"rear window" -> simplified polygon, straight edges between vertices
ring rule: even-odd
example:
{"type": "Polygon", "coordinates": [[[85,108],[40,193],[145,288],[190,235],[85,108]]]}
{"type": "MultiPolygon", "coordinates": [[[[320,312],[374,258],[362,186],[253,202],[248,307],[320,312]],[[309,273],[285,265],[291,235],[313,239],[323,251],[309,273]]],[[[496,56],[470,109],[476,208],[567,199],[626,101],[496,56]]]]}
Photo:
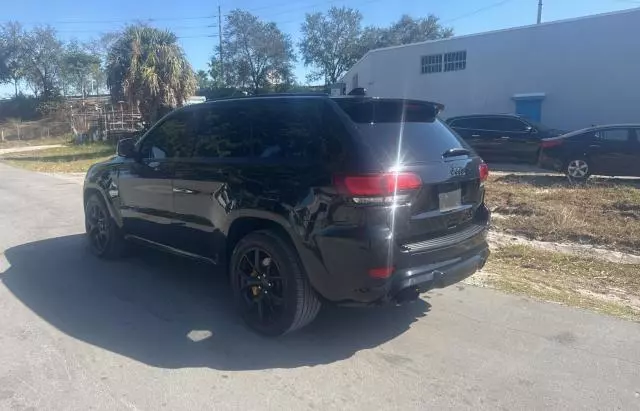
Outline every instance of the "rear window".
{"type": "Polygon", "coordinates": [[[380,160],[387,164],[395,164],[399,156],[402,163],[416,163],[442,160],[442,156],[446,151],[457,148],[464,148],[471,150],[454,132],[437,117],[437,110],[434,104],[396,100],[389,101],[377,100],[335,99],[337,103],[357,126],[364,144],[370,146],[375,154],[380,156],[380,160]]]}
{"type": "Polygon", "coordinates": [[[414,102],[399,100],[370,100],[348,99],[335,99],[338,104],[349,116],[355,123],[394,123],[403,121],[408,122],[433,122],[438,113],[436,106],[433,104],[418,102],[414,102]]]}

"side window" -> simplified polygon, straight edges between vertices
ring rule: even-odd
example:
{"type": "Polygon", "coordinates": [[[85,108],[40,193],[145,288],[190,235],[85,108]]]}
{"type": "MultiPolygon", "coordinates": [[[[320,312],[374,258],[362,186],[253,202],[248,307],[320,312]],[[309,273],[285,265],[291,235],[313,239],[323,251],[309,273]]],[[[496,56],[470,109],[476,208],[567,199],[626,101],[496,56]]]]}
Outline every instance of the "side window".
{"type": "Polygon", "coordinates": [[[244,105],[233,103],[223,103],[204,106],[198,109],[197,114],[198,119],[194,157],[221,158],[243,158],[252,156],[251,143],[251,128],[246,109],[244,105]]]}
{"type": "Polygon", "coordinates": [[[501,118],[497,117],[479,117],[475,119],[477,129],[491,131],[502,130],[502,123],[501,118]]]}
{"type": "Polygon", "coordinates": [[[520,120],[513,118],[504,117],[500,119],[500,126],[497,130],[503,131],[520,132],[526,132],[529,126],[528,124],[520,120]]]}
{"type": "Polygon", "coordinates": [[[142,143],[141,152],[143,159],[154,159],[159,160],[168,158],[183,157],[189,157],[193,149],[193,112],[180,111],[169,117],[147,135],[142,143]]]}
{"type": "Polygon", "coordinates": [[[601,130],[596,133],[596,139],[602,141],[621,142],[625,142],[629,141],[629,129],[610,129],[608,130],[601,130]]]}
{"type": "Polygon", "coordinates": [[[251,113],[252,143],[254,156],[260,158],[317,159],[321,157],[322,150],[323,116],[324,101],[317,99],[267,99],[254,101],[250,105],[251,113]]]}
{"type": "Polygon", "coordinates": [[[279,158],[284,159],[321,158],[324,148],[322,134],[327,125],[323,124],[323,114],[324,102],[316,99],[275,99],[266,98],[245,101],[241,103],[223,103],[210,105],[199,109],[194,156],[212,158],[253,158],[270,159],[279,158]]]}
{"type": "Polygon", "coordinates": [[[453,121],[450,125],[453,128],[470,129],[477,128],[473,118],[461,118],[453,121]]]}

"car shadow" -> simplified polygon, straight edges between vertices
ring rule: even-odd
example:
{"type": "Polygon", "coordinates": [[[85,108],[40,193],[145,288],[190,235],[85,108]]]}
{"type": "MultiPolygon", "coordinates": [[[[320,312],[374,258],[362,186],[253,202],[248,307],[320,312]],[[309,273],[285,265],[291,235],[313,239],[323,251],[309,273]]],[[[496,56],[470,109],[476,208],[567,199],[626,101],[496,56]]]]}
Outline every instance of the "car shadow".
{"type": "Polygon", "coordinates": [[[102,261],[89,252],[82,234],[33,242],[8,249],[4,254],[10,265],[0,277],[3,284],[21,301],[39,316],[63,332],[75,338],[152,366],[164,368],[207,367],[223,370],[247,370],[309,366],[332,363],[352,356],[359,351],[377,346],[407,331],[412,323],[427,313],[431,305],[422,300],[401,307],[347,308],[325,306],[314,323],[296,333],[272,339],[257,335],[246,328],[234,311],[228,281],[215,267],[143,249],[134,256],[120,261],[102,261]]]}
{"type": "Polygon", "coordinates": [[[493,181],[498,182],[514,184],[525,184],[541,188],[548,187],[587,187],[585,188],[598,187],[624,186],[640,188],[640,178],[622,178],[594,176],[583,182],[572,181],[565,176],[560,175],[512,174],[496,177],[493,181]]]}

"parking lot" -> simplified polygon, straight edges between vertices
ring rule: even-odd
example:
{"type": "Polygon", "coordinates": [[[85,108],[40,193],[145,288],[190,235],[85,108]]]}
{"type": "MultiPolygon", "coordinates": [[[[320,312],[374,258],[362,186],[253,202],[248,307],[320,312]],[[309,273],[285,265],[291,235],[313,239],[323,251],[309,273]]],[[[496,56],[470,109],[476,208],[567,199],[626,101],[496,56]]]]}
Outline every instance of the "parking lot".
{"type": "Polygon", "coordinates": [[[228,286],[222,276],[210,267],[146,251],[121,262],[104,262],[89,255],[84,242],[80,184],[70,179],[62,179],[0,165],[0,248],[3,252],[0,291],[0,320],[3,330],[0,354],[0,409],[133,409],[138,410],[223,408],[334,409],[417,409],[434,408],[481,409],[512,408],[633,409],[640,406],[640,334],[636,323],[464,284],[431,293],[411,306],[368,309],[326,308],[315,323],[300,333],[273,340],[261,338],[246,329],[232,310],[228,286]]]}

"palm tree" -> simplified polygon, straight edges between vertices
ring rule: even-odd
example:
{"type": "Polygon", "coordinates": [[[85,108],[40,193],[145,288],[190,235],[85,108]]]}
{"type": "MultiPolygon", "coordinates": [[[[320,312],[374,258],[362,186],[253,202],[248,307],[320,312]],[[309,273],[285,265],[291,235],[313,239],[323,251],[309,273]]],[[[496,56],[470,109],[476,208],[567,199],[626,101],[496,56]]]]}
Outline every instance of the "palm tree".
{"type": "Polygon", "coordinates": [[[183,49],[177,42],[177,37],[173,33],[145,26],[129,26],[120,35],[110,48],[106,59],[107,81],[113,101],[127,100],[131,106],[138,108],[146,124],[151,124],[157,120],[164,110],[181,106],[195,91],[197,83],[192,67],[186,59],[183,49]]]}

